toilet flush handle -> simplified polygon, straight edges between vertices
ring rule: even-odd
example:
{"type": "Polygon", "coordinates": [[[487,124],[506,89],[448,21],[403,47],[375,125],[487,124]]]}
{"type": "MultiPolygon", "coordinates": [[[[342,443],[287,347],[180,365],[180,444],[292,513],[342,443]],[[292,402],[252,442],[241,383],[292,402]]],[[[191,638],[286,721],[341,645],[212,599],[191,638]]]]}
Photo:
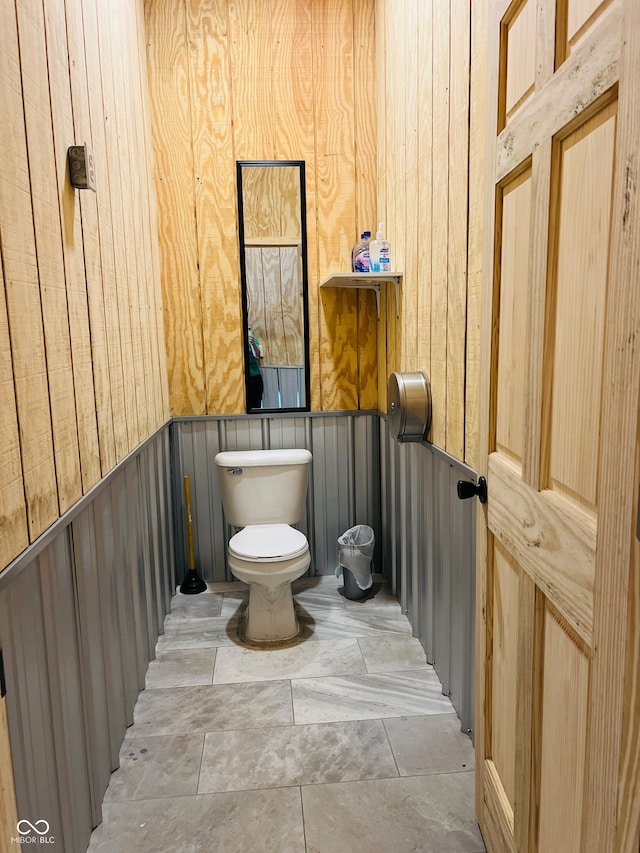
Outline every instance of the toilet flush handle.
{"type": "Polygon", "coordinates": [[[233,475],[242,475],[244,469],[240,468],[228,468],[226,473],[233,475]]]}

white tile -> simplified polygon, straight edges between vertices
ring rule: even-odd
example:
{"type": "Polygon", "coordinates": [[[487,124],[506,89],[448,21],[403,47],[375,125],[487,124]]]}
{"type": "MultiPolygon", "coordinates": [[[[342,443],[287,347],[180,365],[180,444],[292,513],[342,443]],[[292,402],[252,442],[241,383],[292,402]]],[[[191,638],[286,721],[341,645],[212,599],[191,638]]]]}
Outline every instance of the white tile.
{"type": "Polygon", "coordinates": [[[104,798],[105,802],[142,799],[164,796],[196,795],[205,734],[180,735],[150,736],[125,740],[120,751],[120,766],[112,775],[104,798]]]}
{"type": "Polygon", "coordinates": [[[383,721],[401,776],[424,774],[472,771],[475,766],[473,745],[469,736],[461,731],[460,721],[456,713],[413,717],[389,718],[383,721]]]}
{"type": "Polygon", "coordinates": [[[346,720],[386,718],[409,715],[421,715],[453,712],[453,708],[448,698],[443,696],[441,685],[432,669],[395,673],[296,679],[292,681],[295,724],[300,724],[346,720]]]}
{"type": "Polygon", "coordinates": [[[164,688],[143,691],[139,696],[134,711],[134,725],[127,730],[127,737],[237,729],[284,725],[289,725],[293,722],[290,685],[288,681],[269,681],[260,683],[246,684],[164,688]]]}
{"type": "Polygon", "coordinates": [[[347,608],[341,609],[319,609],[311,610],[309,617],[299,617],[301,622],[310,633],[311,639],[328,640],[333,638],[377,636],[385,632],[411,636],[411,627],[407,619],[400,612],[387,609],[355,611],[347,608]]]}
{"type": "Polygon", "coordinates": [[[236,647],[218,648],[213,680],[214,684],[263,681],[274,679],[286,679],[344,673],[365,673],[364,662],[356,639],[339,639],[328,641],[305,641],[297,645],[282,649],[269,649],[259,650],[236,647]]]}
{"type": "Polygon", "coordinates": [[[246,731],[210,733],[206,734],[198,792],[202,793],[323,783],[350,780],[396,777],[398,772],[381,720],[373,720],[319,725],[281,727],[246,731]]]}
{"type": "Polygon", "coordinates": [[[155,660],[151,661],[147,670],[145,684],[147,689],[170,687],[205,685],[212,683],[216,649],[177,649],[158,652],[155,660]]]}
{"type": "Polygon", "coordinates": [[[226,645],[235,645],[238,641],[238,630],[241,620],[237,617],[229,618],[221,616],[186,620],[166,625],[165,633],[158,637],[156,649],[160,651],[171,649],[194,649],[213,648],[226,645]]]}
{"type": "Polygon", "coordinates": [[[202,594],[188,595],[178,595],[173,598],[171,602],[171,612],[165,617],[165,627],[173,623],[177,623],[182,620],[197,619],[208,617],[219,616],[223,601],[222,595],[209,592],[209,594],[203,592],[202,594]]]}
{"type": "Polygon", "coordinates": [[[364,781],[303,787],[302,792],[307,850],[325,853],[413,853],[420,851],[427,853],[482,853],[485,849],[474,815],[474,773],[457,773],[394,779],[364,781]]]}
{"type": "Polygon", "coordinates": [[[417,638],[388,633],[360,638],[359,643],[365,662],[367,671],[371,673],[418,669],[428,667],[424,650],[420,642],[417,638]]]}
{"type": "Polygon", "coordinates": [[[200,795],[105,804],[103,808],[103,823],[93,832],[87,853],[193,853],[304,853],[305,849],[300,790],[295,787],[228,793],[200,795]]]}

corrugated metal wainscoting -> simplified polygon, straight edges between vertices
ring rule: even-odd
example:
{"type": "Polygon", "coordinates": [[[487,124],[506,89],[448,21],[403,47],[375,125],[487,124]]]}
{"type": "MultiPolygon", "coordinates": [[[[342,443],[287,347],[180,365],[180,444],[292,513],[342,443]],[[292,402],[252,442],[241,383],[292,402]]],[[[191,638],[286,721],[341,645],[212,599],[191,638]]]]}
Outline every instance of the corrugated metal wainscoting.
{"type": "Polygon", "coordinates": [[[179,581],[188,568],[185,505],[182,477],[189,475],[196,568],[204,580],[211,582],[233,579],[226,564],[226,545],[232,530],[225,524],[214,456],[221,450],[308,448],[313,455],[305,517],[298,526],[308,538],[312,556],[310,574],[330,574],[335,571],[338,551],[337,536],[356,523],[369,524],[377,534],[380,529],[379,432],[377,412],[295,413],[284,415],[229,417],[174,418],[172,425],[172,455],[174,474],[176,561],[179,581]]]}
{"type": "Polygon", "coordinates": [[[461,720],[463,730],[473,731],[474,707],[475,500],[458,501],[456,487],[458,479],[475,480],[475,472],[428,443],[397,443],[391,438],[386,420],[380,418],[381,479],[382,557],[385,573],[427,655],[428,661],[432,663],[461,720]]]}
{"type": "Polygon", "coordinates": [[[32,822],[46,820],[55,841],[46,848],[71,853],[86,850],[92,828],[101,821],[101,805],[111,772],[119,766],[119,749],[127,726],[133,722],[133,710],[169,606],[174,582],[173,542],[170,485],[169,428],[167,424],[112,470],[102,481],[0,575],[0,644],[5,668],[10,736],[19,816],[32,822]]]}

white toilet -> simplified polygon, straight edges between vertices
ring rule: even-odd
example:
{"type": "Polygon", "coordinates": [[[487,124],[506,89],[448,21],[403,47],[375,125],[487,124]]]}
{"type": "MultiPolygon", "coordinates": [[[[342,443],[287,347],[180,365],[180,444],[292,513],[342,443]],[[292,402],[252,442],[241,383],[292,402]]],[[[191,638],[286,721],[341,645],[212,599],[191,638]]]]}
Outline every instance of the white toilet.
{"type": "Polygon", "coordinates": [[[273,643],[293,639],[300,631],[294,608],[291,583],[306,572],[310,564],[309,546],[304,534],[290,526],[298,522],[304,513],[312,453],[303,449],[231,451],[220,452],[215,457],[221,488],[222,500],[227,523],[243,528],[230,539],[228,546],[228,565],[234,576],[249,585],[249,601],[244,632],[247,639],[257,643],[273,643]]]}

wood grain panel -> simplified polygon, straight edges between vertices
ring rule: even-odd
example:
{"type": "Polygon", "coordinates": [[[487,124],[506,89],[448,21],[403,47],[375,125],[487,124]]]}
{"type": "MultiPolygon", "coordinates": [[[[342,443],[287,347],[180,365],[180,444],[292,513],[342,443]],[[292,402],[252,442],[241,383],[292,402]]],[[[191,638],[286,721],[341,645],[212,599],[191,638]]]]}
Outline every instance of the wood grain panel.
{"type": "MultiPolygon", "coordinates": [[[[640,408],[640,350],[637,344],[637,335],[640,328],[640,288],[636,287],[640,238],[640,214],[636,164],[640,161],[640,106],[637,82],[640,77],[640,5],[631,1],[626,6],[624,38],[621,42],[621,75],[617,129],[612,223],[614,236],[611,244],[604,360],[602,437],[598,463],[600,480],[595,588],[594,639],[596,649],[590,673],[590,717],[587,746],[586,794],[587,826],[585,837],[585,853],[599,853],[613,836],[617,810],[628,797],[637,806],[637,788],[620,791],[622,727],[625,701],[611,703],[611,684],[618,685],[621,698],[629,630],[638,632],[638,625],[625,620],[634,573],[638,573],[637,544],[633,563],[629,523],[638,487],[633,461],[638,452],[638,419],[640,408]]],[[[633,851],[638,841],[638,825],[628,839],[633,851]]],[[[630,734],[637,738],[639,721],[636,717],[630,734]]]]}
{"type": "Polygon", "coordinates": [[[303,322],[300,273],[300,259],[298,247],[282,247],[279,252],[281,292],[280,307],[283,325],[283,338],[285,346],[285,360],[283,364],[304,366],[304,345],[303,322]]]}
{"type": "Polygon", "coordinates": [[[479,470],[478,444],[478,429],[480,377],[479,373],[481,296],[482,288],[484,223],[483,219],[485,163],[484,155],[486,122],[487,46],[487,3],[471,5],[471,53],[469,171],[469,215],[467,296],[465,435],[465,461],[473,470],[479,470]]]}
{"type": "Polygon", "coordinates": [[[491,478],[496,478],[492,491],[492,499],[488,507],[488,521],[490,529],[500,538],[505,527],[519,532],[501,543],[544,592],[552,591],[564,618],[588,645],[591,641],[593,625],[592,601],[596,534],[595,523],[588,520],[563,497],[552,491],[536,492],[521,481],[518,466],[495,452],[489,456],[488,472],[491,478]],[[542,518],[550,533],[542,536],[540,526],[535,523],[535,518],[542,518]],[[505,495],[509,495],[508,501],[503,500],[505,495]]]}
{"type": "Polygon", "coordinates": [[[261,257],[262,277],[265,313],[265,341],[268,347],[268,364],[286,364],[286,351],[281,302],[281,293],[282,285],[281,281],[280,250],[274,247],[259,250],[261,257]]]}
{"type": "Polygon", "coordinates": [[[491,756],[512,809],[514,804],[515,790],[516,710],[518,629],[519,573],[518,568],[499,544],[495,542],[494,561],[494,590],[492,635],[493,639],[493,663],[491,673],[492,692],[491,756]]]}
{"type": "MultiPolygon", "coordinates": [[[[386,58],[387,66],[385,82],[388,92],[385,100],[384,155],[386,178],[386,210],[385,223],[386,235],[392,246],[394,264],[403,269],[405,262],[406,238],[406,214],[403,182],[405,175],[404,145],[406,132],[403,94],[405,86],[405,28],[403,8],[399,3],[386,3],[382,25],[385,29],[386,58]]],[[[401,286],[399,300],[400,310],[396,307],[395,296],[387,286],[385,293],[387,336],[387,382],[389,373],[402,370],[403,320],[404,286],[401,286]]]]}
{"type": "Polygon", "coordinates": [[[139,116],[141,111],[138,94],[136,53],[137,41],[135,5],[128,0],[112,0],[112,19],[124,21],[124,35],[123,44],[125,57],[120,66],[120,93],[118,123],[121,138],[126,138],[127,142],[123,149],[120,145],[120,152],[125,168],[123,172],[124,186],[131,189],[123,197],[127,233],[134,237],[127,240],[129,281],[131,300],[130,310],[134,359],[135,381],[139,440],[149,434],[154,424],[153,412],[154,408],[150,340],[146,317],[147,287],[149,275],[144,228],[144,204],[131,204],[131,198],[144,199],[140,170],[145,161],[140,140],[139,116]]]}
{"type": "Polygon", "coordinates": [[[628,595],[627,635],[625,645],[625,659],[621,757],[619,768],[618,826],[616,843],[619,849],[631,849],[640,836],[640,799],[637,795],[640,785],[640,540],[638,527],[640,516],[640,406],[637,419],[636,456],[634,478],[634,484],[637,488],[631,514],[630,557],[628,595]]]}
{"type": "Polygon", "coordinates": [[[418,193],[418,207],[419,235],[417,239],[418,257],[417,326],[418,345],[417,350],[417,368],[430,377],[431,369],[431,334],[432,248],[433,215],[432,202],[433,93],[432,87],[433,61],[433,13],[432,4],[419,3],[417,20],[419,61],[417,71],[418,83],[418,147],[416,157],[419,172],[418,193]]]}
{"type": "Polygon", "coordinates": [[[496,444],[500,450],[512,454],[516,460],[522,460],[525,380],[525,356],[524,345],[526,340],[528,288],[527,265],[522,261],[529,256],[531,203],[531,172],[527,171],[504,189],[502,203],[500,303],[499,335],[497,375],[497,393],[496,444]]]}
{"type": "Polygon", "coordinates": [[[71,100],[69,54],[65,0],[53,0],[44,5],[46,50],[51,106],[56,182],[61,229],[64,276],[66,289],[78,442],[82,491],[87,492],[99,479],[101,474],[99,453],[91,344],[79,199],[68,181],[67,149],[70,141],[76,139],[71,100]]]}
{"type": "MultiPolygon", "coordinates": [[[[355,241],[353,233],[355,218],[355,177],[353,165],[354,137],[354,119],[353,17],[351,7],[338,0],[323,0],[313,3],[314,61],[314,99],[317,155],[316,166],[318,248],[318,265],[328,272],[342,271],[355,241]]],[[[356,294],[345,290],[331,288],[321,291],[320,307],[321,361],[321,405],[324,410],[353,409],[357,407],[357,357],[355,331],[356,294]]]]}
{"type": "Polygon", "coordinates": [[[464,458],[465,400],[465,348],[466,326],[467,262],[469,128],[470,42],[470,4],[464,0],[455,0],[450,5],[450,70],[449,93],[450,100],[449,123],[449,177],[448,182],[449,204],[447,279],[447,344],[446,367],[447,388],[446,429],[446,451],[458,459],[464,458]]]}
{"type": "Polygon", "coordinates": [[[203,356],[202,314],[198,272],[198,251],[194,212],[194,169],[192,147],[190,108],[189,57],[184,8],[170,0],[145,4],[155,170],[155,183],[158,196],[158,233],[160,246],[162,291],[165,322],[168,377],[172,414],[205,414],[206,402],[203,356]]]}
{"type": "Polygon", "coordinates": [[[300,241],[301,233],[299,177],[299,168],[281,166],[276,168],[244,166],[242,170],[243,222],[245,243],[261,242],[263,238],[274,238],[267,243],[281,242],[285,243],[289,240],[300,241]]]}
{"type": "Polygon", "coordinates": [[[5,698],[0,698],[0,827],[2,831],[0,835],[0,853],[9,853],[14,847],[10,842],[11,837],[17,835],[17,809],[16,805],[8,726],[6,703],[5,698]]]}
{"type": "Polygon", "coordinates": [[[24,88],[23,93],[29,160],[34,229],[36,244],[46,355],[59,508],[62,514],[82,495],[77,424],[68,309],[57,194],[56,169],[49,100],[44,17],[42,7],[21,1],[16,5],[24,88]]]}
{"type": "Polygon", "coordinates": [[[304,348],[299,268],[300,266],[298,247],[268,248],[249,247],[245,250],[246,266],[247,304],[249,322],[264,350],[263,365],[291,366],[304,364],[304,348]]]}
{"type": "Polygon", "coordinates": [[[272,64],[271,0],[239,0],[226,4],[229,24],[230,74],[231,89],[234,93],[233,112],[233,135],[236,160],[263,160],[274,159],[275,144],[273,91],[271,78],[272,64]]]}
{"type": "Polygon", "coordinates": [[[493,850],[508,853],[517,853],[513,842],[514,820],[513,810],[503,787],[495,763],[490,760],[486,762],[485,794],[491,804],[490,809],[492,817],[497,816],[500,824],[495,826],[494,831],[496,835],[493,850]]]}
{"type": "MultiPolygon", "coordinates": [[[[124,323],[126,330],[126,348],[131,360],[124,363],[125,371],[128,375],[128,381],[130,408],[128,415],[129,436],[132,449],[147,433],[147,405],[144,370],[144,338],[141,320],[140,301],[143,277],[140,258],[142,240],[137,213],[140,206],[131,204],[131,198],[141,198],[136,185],[133,150],[135,135],[133,128],[133,108],[131,103],[132,83],[127,45],[134,26],[128,13],[129,0],[110,0],[102,5],[109,18],[114,105],[113,124],[116,131],[113,152],[117,157],[120,176],[118,183],[121,218],[115,220],[122,223],[123,231],[122,239],[123,261],[122,267],[124,288],[118,288],[121,299],[120,321],[124,323]],[[115,25],[116,21],[123,21],[128,36],[121,38],[115,25]],[[125,59],[120,56],[123,43],[125,59]]],[[[108,25],[103,17],[103,27],[108,25]]]]}
{"type": "Polygon", "coordinates": [[[400,5],[404,34],[399,47],[403,55],[405,80],[404,93],[404,113],[402,120],[405,126],[404,141],[404,163],[400,163],[404,176],[404,194],[398,185],[397,191],[403,201],[403,221],[397,224],[402,228],[405,247],[403,269],[402,362],[403,370],[414,371],[418,369],[418,313],[419,273],[418,256],[421,231],[425,226],[418,218],[418,199],[421,170],[415,167],[418,151],[418,75],[414,72],[419,63],[418,30],[418,0],[410,0],[400,5]]]}
{"type": "Polygon", "coordinates": [[[449,49],[450,25],[448,4],[437,3],[433,5],[433,208],[437,213],[433,219],[432,245],[431,352],[431,383],[433,406],[431,434],[433,443],[442,448],[446,448],[447,404],[447,336],[448,332],[447,295],[449,200],[448,182],[449,176],[449,49]]]}
{"type": "Polygon", "coordinates": [[[318,269],[316,213],[316,161],[313,82],[314,75],[313,64],[315,33],[313,27],[312,3],[295,0],[271,0],[272,57],[272,80],[273,102],[279,106],[274,112],[275,141],[274,156],[278,159],[299,159],[305,161],[306,176],[307,262],[309,286],[309,334],[311,397],[311,408],[320,408],[320,344],[318,324],[319,297],[318,284],[327,271],[318,269]]]}
{"type": "Polygon", "coordinates": [[[581,849],[581,825],[584,784],[585,737],[587,714],[587,693],[589,670],[588,659],[551,612],[547,611],[544,622],[544,658],[541,754],[539,759],[541,768],[538,850],[559,850],[578,853],[581,849]],[[555,665],[561,660],[562,667],[555,665]]]}
{"type": "Polygon", "coordinates": [[[597,20],[599,15],[606,11],[612,0],[567,0],[566,17],[566,25],[562,28],[565,56],[572,52],[579,44],[597,20]]]}
{"type": "Polygon", "coordinates": [[[30,194],[30,185],[21,88],[20,64],[15,4],[4,0],[0,8],[2,20],[2,49],[0,53],[0,102],[4,118],[0,125],[0,139],[3,155],[0,165],[0,232],[8,318],[11,335],[11,353],[20,438],[29,537],[32,541],[58,516],[58,506],[48,394],[44,338],[30,194]]]}
{"type": "Polygon", "coordinates": [[[148,304],[148,326],[151,339],[151,357],[154,363],[154,398],[156,406],[155,415],[157,424],[163,423],[169,415],[168,390],[166,367],[162,305],[162,291],[160,285],[160,265],[158,241],[157,200],[153,178],[153,148],[151,135],[150,106],[146,49],[146,38],[144,2],[135,2],[137,43],[137,74],[140,103],[141,143],[143,147],[140,157],[144,198],[145,223],[149,265],[147,286],[148,304]]]}
{"type": "MultiPolygon", "coordinates": [[[[116,461],[122,459],[129,450],[126,422],[126,408],[116,279],[115,254],[111,204],[111,180],[108,167],[105,121],[105,104],[103,93],[100,41],[95,0],[89,0],[82,5],[82,19],[84,26],[84,42],[91,128],[91,136],[97,168],[96,175],[98,190],[96,194],[99,255],[95,262],[99,265],[101,280],[101,291],[96,293],[90,273],[91,266],[87,271],[90,314],[92,322],[92,336],[94,325],[99,339],[99,322],[100,302],[104,307],[106,348],[108,363],[108,379],[111,401],[111,419],[115,457],[116,461]]],[[[101,396],[98,391],[98,407],[101,396]]],[[[87,234],[87,243],[92,235],[87,234]]],[[[98,368],[97,377],[102,374],[98,368]]],[[[108,412],[103,416],[109,418],[108,412]]]]}
{"type": "MultiPolygon", "coordinates": [[[[200,297],[202,305],[203,349],[207,413],[228,414],[244,410],[244,346],[241,329],[241,312],[234,145],[237,158],[262,156],[256,152],[243,149],[244,120],[241,104],[248,82],[237,91],[239,100],[238,125],[232,128],[231,100],[228,95],[233,65],[231,61],[234,24],[228,30],[227,13],[218,2],[189,2],[187,18],[187,36],[191,49],[190,91],[191,125],[195,178],[195,203],[200,297]]],[[[255,113],[261,122],[266,117],[255,113]]],[[[262,84],[257,80],[258,93],[262,84]]],[[[245,7],[237,4],[237,11],[245,7]]]]}
{"type": "Polygon", "coordinates": [[[550,443],[549,482],[556,488],[567,492],[595,510],[598,485],[597,471],[584,460],[596,460],[600,429],[604,333],[606,325],[605,307],[609,250],[611,194],[614,153],[616,104],[612,104],[564,140],[558,153],[560,176],[560,203],[556,223],[556,240],[552,249],[557,257],[555,307],[549,309],[555,320],[555,363],[563,368],[547,374],[547,382],[552,388],[550,424],[550,443]]]}
{"type": "Polygon", "coordinates": [[[245,267],[247,294],[247,305],[248,325],[257,335],[260,343],[265,349],[265,356],[270,359],[269,344],[266,338],[265,293],[263,277],[262,256],[262,250],[258,247],[250,247],[245,249],[245,267]]]}
{"type": "Polygon", "coordinates": [[[504,106],[505,124],[510,119],[518,108],[527,98],[533,90],[535,81],[535,50],[536,40],[532,36],[536,30],[536,5],[535,0],[525,0],[518,10],[515,16],[506,25],[506,77],[504,94],[505,102],[504,106]]]}
{"type": "MultiPolygon", "coordinates": [[[[354,75],[356,199],[356,230],[367,222],[371,223],[372,237],[377,227],[378,217],[376,209],[376,182],[377,172],[376,155],[377,123],[376,110],[372,103],[372,83],[376,78],[375,40],[371,37],[375,30],[375,4],[368,0],[353,0],[353,11],[354,65],[358,72],[354,75]]],[[[377,408],[378,380],[377,346],[378,326],[375,293],[365,290],[357,294],[357,347],[358,409],[373,409],[377,408]]]]}
{"type": "MultiPolygon", "coordinates": [[[[86,293],[90,332],[90,339],[93,381],[95,392],[95,404],[101,472],[106,473],[115,465],[116,460],[114,439],[106,323],[103,290],[97,199],[94,193],[79,194],[76,201],[80,213],[81,241],[84,260],[83,268],[86,279],[86,293]]],[[[83,10],[80,0],[69,0],[66,4],[66,20],[68,39],[70,81],[73,110],[74,138],[91,143],[96,156],[96,146],[92,138],[89,89],[89,74],[85,50],[83,10]]]]}
{"type": "MultiPolygon", "coordinates": [[[[375,0],[375,51],[376,63],[375,86],[375,102],[376,158],[377,169],[376,180],[376,208],[377,216],[381,217],[386,226],[388,222],[387,203],[387,175],[386,168],[387,90],[386,80],[387,70],[387,58],[386,54],[387,32],[384,24],[387,12],[387,0],[375,0]]],[[[378,322],[377,345],[378,401],[378,408],[382,413],[387,411],[387,384],[389,372],[388,367],[387,339],[388,327],[386,298],[381,298],[378,322]]]]}
{"type": "Polygon", "coordinates": [[[28,534],[24,484],[22,474],[19,437],[12,362],[4,284],[4,276],[0,265],[0,433],[2,440],[0,447],[0,569],[16,556],[28,545],[28,534]]]}
{"type": "Polygon", "coordinates": [[[127,452],[135,446],[139,435],[138,412],[136,396],[136,363],[132,327],[131,307],[133,298],[130,289],[133,272],[129,270],[130,257],[128,247],[130,233],[127,229],[128,216],[125,216],[125,194],[130,191],[128,185],[123,188],[123,173],[126,165],[121,154],[121,134],[125,134],[125,128],[118,125],[118,108],[121,98],[120,90],[119,67],[122,61],[118,55],[118,35],[108,2],[97,2],[98,27],[103,98],[105,114],[106,166],[109,176],[109,200],[114,251],[114,289],[120,333],[119,338],[123,376],[124,406],[121,419],[115,423],[116,432],[125,429],[125,435],[121,440],[127,452]]]}

